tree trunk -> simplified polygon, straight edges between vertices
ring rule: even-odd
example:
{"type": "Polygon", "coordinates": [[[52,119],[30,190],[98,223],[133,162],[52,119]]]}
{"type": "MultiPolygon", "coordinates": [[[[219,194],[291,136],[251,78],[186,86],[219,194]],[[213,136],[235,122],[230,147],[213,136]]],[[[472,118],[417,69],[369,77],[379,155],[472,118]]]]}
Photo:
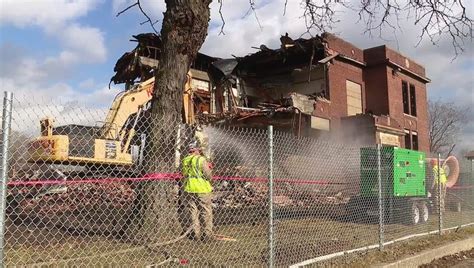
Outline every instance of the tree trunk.
{"type": "MultiPolygon", "coordinates": [[[[144,164],[146,173],[166,173],[177,172],[174,166],[174,158],[176,146],[177,131],[182,121],[183,90],[187,77],[187,73],[206,37],[210,18],[210,12],[209,8],[210,0],[166,0],[167,9],[164,16],[161,32],[162,43],[160,64],[155,74],[155,83],[151,109],[152,113],[148,133],[144,164]]],[[[166,181],[155,181],[141,184],[139,212],[140,223],[134,229],[132,235],[138,243],[157,243],[173,239],[184,231],[179,223],[178,214],[178,205],[174,188],[176,184],[166,181]]]]}

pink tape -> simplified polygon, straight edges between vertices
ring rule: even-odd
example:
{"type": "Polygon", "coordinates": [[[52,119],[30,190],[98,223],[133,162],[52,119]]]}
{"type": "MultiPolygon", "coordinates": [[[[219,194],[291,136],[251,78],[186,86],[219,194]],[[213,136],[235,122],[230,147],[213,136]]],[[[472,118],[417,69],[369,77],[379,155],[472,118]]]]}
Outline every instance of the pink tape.
{"type": "MultiPolygon", "coordinates": [[[[70,185],[75,184],[98,183],[130,182],[151,181],[157,181],[161,180],[166,181],[173,181],[178,180],[182,178],[181,174],[175,173],[150,173],[152,174],[147,174],[143,177],[133,178],[108,178],[94,179],[94,178],[75,180],[55,180],[33,181],[14,181],[8,182],[7,186],[24,186],[47,185],[70,185]]],[[[309,180],[287,179],[275,179],[274,182],[283,182],[297,184],[304,184],[327,185],[344,185],[349,183],[333,182],[326,180],[309,180]]],[[[262,182],[268,182],[268,178],[255,178],[233,177],[215,176],[213,180],[232,181],[262,182]]]]}

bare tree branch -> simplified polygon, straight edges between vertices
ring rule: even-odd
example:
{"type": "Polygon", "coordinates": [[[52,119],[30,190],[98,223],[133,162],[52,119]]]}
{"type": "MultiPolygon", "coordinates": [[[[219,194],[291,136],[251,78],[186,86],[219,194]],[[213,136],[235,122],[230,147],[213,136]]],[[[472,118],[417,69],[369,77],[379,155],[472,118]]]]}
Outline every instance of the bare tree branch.
{"type": "MultiPolygon", "coordinates": [[[[436,44],[446,36],[450,39],[455,55],[454,60],[464,49],[466,39],[472,40],[472,33],[473,19],[468,15],[465,0],[365,0],[352,1],[342,0],[300,0],[300,5],[303,11],[302,16],[306,26],[306,33],[312,36],[311,31],[323,32],[333,27],[338,21],[336,14],[342,8],[352,10],[358,14],[358,22],[365,23],[365,32],[370,36],[375,33],[383,40],[387,40],[383,35],[387,28],[392,29],[398,44],[397,31],[402,29],[400,23],[405,15],[414,20],[414,24],[420,26],[420,32],[417,47],[424,40],[428,39],[432,44],[436,44]]],[[[116,15],[119,16],[133,7],[137,6],[146,19],[141,25],[149,23],[156,34],[155,24],[141,6],[141,0],[137,0],[116,15]]],[[[263,29],[258,16],[255,0],[249,0],[249,9],[243,17],[248,16],[252,11],[261,31],[263,29]]],[[[217,0],[219,4],[219,13],[222,24],[219,34],[225,35],[224,29],[226,23],[222,12],[223,0],[217,0]]],[[[287,13],[288,0],[284,0],[283,16],[287,13]]]]}
{"type": "Polygon", "coordinates": [[[223,1],[224,0],[218,0],[219,6],[219,12],[222,23],[221,28],[219,34],[219,35],[221,34],[225,35],[224,30],[225,22],[222,11],[223,1]]]}
{"type": "Polygon", "coordinates": [[[248,15],[251,12],[253,12],[254,15],[260,29],[261,30],[263,30],[263,28],[261,24],[257,15],[256,10],[255,0],[249,0],[249,5],[250,5],[249,9],[244,17],[248,15]]]}
{"type": "Polygon", "coordinates": [[[464,51],[464,38],[472,38],[472,30],[473,20],[469,18],[466,12],[466,8],[462,0],[447,0],[443,1],[425,0],[410,0],[407,6],[415,10],[415,25],[419,24],[423,25],[418,44],[423,40],[425,36],[435,45],[443,35],[447,35],[450,37],[452,45],[455,51],[456,57],[459,53],[464,51]]]}
{"type": "Polygon", "coordinates": [[[374,32],[383,39],[383,33],[388,27],[394,31],[402,29],[398,23],[403,20],[402,15],[407,15],[407,20],[412,13],[415,21],[414,24],[421,26],[417,47],[423,40],[428,39],[432,44],[437,44],[443,36],[448,36],[454,49],[455,57],[460,53],[464,51],[464,41],[467,37],[472,40],[472,33],[473,19],[468,16],[464,2],[466,0],[407,0],[403,1],[399,0],[362,0],[356,1],[356,4],[347,4],[342,0],[302,0],[301,4],[304,11],[303,16],[305,20],[307,31],[314,29],[320,31],[330,28],[337,21],[335,18],[336,7],[340,6],[358,13],[358,22],[364,21],[365,27],[365,32],[371,36],[374,32]]]}
{"type": "Polygon", "coordinates": [[[144,10],[141,5],[140,0],[137,0],[136,2],[130,5],[121,11],[117,13],[116,17],[120,16],[122,14],[133,7],[138,6],[138,7],[141,12],[146,18],[147,19],[139,24],[142,25],[148,22],[156,34],[160,34],[159,33],[155,27],[155,25],[158,21],[157,19],[154,23],[148,15],[144,10]]]}
{"type": "Polygon", "coordinates": [[[307,32],[309,34],[312,29],[323,32],[328,28],[330,28],[337,22],[338,22],[335,18],[335,8],[337,4],[343,4],[342,1],[332,0],[324,0],[320,1],[310,0],[302,0],[301,5],[303,9],[303,18],[304,18],[307,32]]]}
{"type": "Polygon", "coordinates": [[[448,102],[437,101],[429,102],[429,134],[430,152],[448,153],[452,152],[462,128],[463,124],[469,120],[468,115],[470,111],[469,107],[460,107],[454,103],[448,102]]]}
{"type": "Polygon", "coordinates": [[[116,17],[117,17],[124,13],[131,8],[139,4],[138,3],[138,2],[135,3],[127,7],[123,10],[117,13],[116,17]]]}
{"type": "Polygon", "coordinates": [[[447,157],[449,157],[452,153],[456,145],[457,144],[453,144],[449,150],[447,154],[447,157]]]}

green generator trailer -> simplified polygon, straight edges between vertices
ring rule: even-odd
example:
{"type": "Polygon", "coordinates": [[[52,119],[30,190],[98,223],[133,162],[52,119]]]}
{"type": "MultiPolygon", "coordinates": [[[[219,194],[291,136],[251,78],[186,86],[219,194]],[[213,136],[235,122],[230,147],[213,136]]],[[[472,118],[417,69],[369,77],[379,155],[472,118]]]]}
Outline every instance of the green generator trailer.
{"type": "Polygon", "coordinates": [[[417,151],[395,147],[381,146],[379,156],[378,149],[373,147],[361,148],[360,153],[360,194],[350,200],[349,207],[352,214],[358,219],[362,217],[376,216],[380,216],[379,212],[380,208],[382,209],[384,220],[388,222],[403,222],[409,224],[416,224],[428,221],[430,208],[427,188],[426,165],[425,153],[417,151]],[[379,177],[381,182],[379,189],[379,177]]]}

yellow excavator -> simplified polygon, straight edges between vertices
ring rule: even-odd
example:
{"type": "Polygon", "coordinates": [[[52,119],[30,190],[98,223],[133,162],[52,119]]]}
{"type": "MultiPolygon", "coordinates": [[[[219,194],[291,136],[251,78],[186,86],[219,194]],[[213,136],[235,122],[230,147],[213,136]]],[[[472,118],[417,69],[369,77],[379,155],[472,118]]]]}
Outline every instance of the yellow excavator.
{"type": "Polygon", "coordinates": [[[98,164],[127,165],[132,165],[131,141],[135,134],[136,129],[136,124],[145,105],[151,98],[154,82],[154,77],[136,86],[117,95],[109,111],[102,127],[89,126],[69,125],[57,127],[53,126],[54,118],[45,118],[40,121],[40,128],[41,136],[32,141],[30,162],[42,162],[54,164],[75,164],[79,165],[98,164]],[[136,114],[135,119],[131,128],[123,127],[132,114],[136,114]]]}
{"type": "MultiPolygon", "coordinates": [[[[31,142],[31,149],[29,162],[68,165],[107,165],[130,166],[136,162],[140,150],[139,146],[131,144],[139,130],[144,130],[143,126],[137,125],[146,105],[151,99],[154,86],[154,78],[150,78],[117,95],[113,102],[104,122],[101,127],[91,126],[69,125],[54,127],[54,118],[47,118],[40,120],[40,136],[31,142]]],[[[188,80],[184,89],[183,100],[186,123],[194,123],[193,93],[196,89],[194,81],[198,80],[199,84],[210,83],[207,74],[203,75],[202,71],[191,69],[188,73],[188,80]],[[196,75],[200,79],[193,79],[196,75]]]]}

